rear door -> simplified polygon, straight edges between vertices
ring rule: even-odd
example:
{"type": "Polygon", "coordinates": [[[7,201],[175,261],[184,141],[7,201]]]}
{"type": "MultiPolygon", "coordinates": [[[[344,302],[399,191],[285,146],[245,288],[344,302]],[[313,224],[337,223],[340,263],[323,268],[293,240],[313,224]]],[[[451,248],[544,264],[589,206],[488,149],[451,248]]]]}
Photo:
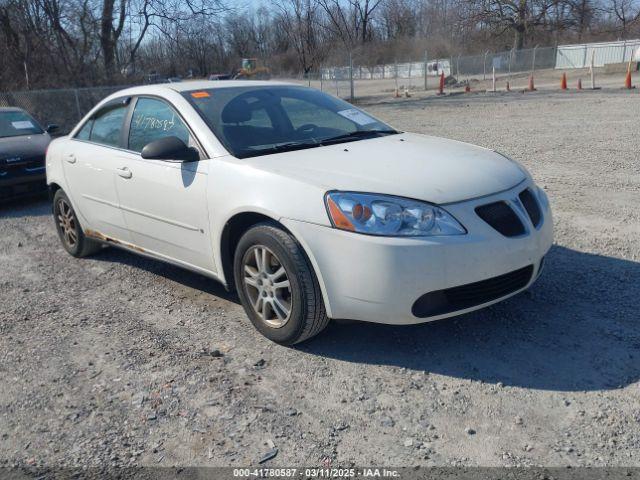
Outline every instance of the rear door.
{"type": "Polygon", "coordinates": [[[199,149],[203,159],[204,154],[190,130],[176,110],[163,99],[152,97],[138,97],[135,102],[128,127],[127,152],[121,152],[117,157],[118,172],[127,172],[117,177],[116,181],[121,207],[134,244],[143,249],[172,260],[209,271],[215,271],[209,226],[209,215],[206,195],[208,160],[187,162],[143,159],[140,154],[144,146],[151,142],[167,136],[176,136],[186,143],[199,149]]]}
{"type": "Polygon", "coordinates": [[[75,208],[85,220],[85,227],[96,231],[101,235],[127,242],[132,241],[119,206],[116,184],[117,166],[116,160],[121,150],[124,123],[128,109],[129,99],[120,99],[106,105],[88,120],[66,146],[63,155],[63,168],[69,191],[67,192],[75,208]]]}

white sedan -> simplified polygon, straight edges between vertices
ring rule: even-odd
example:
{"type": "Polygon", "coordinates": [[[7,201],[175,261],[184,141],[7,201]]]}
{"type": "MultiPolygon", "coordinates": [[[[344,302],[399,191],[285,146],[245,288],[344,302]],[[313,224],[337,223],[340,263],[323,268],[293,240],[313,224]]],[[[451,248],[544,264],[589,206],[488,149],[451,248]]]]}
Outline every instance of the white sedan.
{"type": "Polygon", "coordinates": [[[138,87],[117,92],[99,103],[68,136],[52,141],[47,153],[47,181],[53,195],[55,222],[63,247],[78,258],[95,252],[104,245],[113,245],[184,267],[222,282],[229,289],[235,289],[250,320],[263,335],[281,344],[294,344],[318,334],[332,317],[393,324],[410,324],[459,315],[497,302],[528,288],[537,279],[554,234],[548,198],[520,164],[494,151],[443,138],[400,132],[348,103],[313,89],[277,82],[230,81],[226,82],[188,82],[138,87]]]}

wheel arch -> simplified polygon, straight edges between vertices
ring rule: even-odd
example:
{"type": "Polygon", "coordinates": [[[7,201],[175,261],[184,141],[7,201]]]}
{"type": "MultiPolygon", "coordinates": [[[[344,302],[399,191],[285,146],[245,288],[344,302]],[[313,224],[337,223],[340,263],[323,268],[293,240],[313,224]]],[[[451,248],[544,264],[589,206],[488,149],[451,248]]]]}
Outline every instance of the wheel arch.
{"type": "Polygon", "coordinates": [[[315,260],[307,244],[294,232],[284,224],[281,220],[264,213],[253,211],[244,211],[235,214],[228,219],[224,226],[220,237],[219,248],[219,253],[221,262],[223,279],[227,289],[231,291],[235,290],[235,285],[233,267],[235,249],[242,235],[253,226],[262,223],[268,222],[277,226],[292,236],[300,246],[306,257],[315,275],[320,287],[325,308],[329,317],[331,317],[331,312],[326,290],[322,275],[315,260]]]}
{"type": "Polygon", "coordinates": [[[254,211],[243,211],[234,214],[225,223],[220,236],[219,247],[219,252],[224,282],[228,290],[235,290],[233,267],[235,252],[236,247],[242,235],[252,227],[260,223],[270,222],[276,225],[290,234],[291,233],[279,220],[267,214],[254,211]]]}
{"type": "Polygon", "coordinates": [[[49,201],[52,202],[55,194],[58,190],[62,190],[62,187],[56,182],[52,182],[48,184],[48,189],[49,201]]]}

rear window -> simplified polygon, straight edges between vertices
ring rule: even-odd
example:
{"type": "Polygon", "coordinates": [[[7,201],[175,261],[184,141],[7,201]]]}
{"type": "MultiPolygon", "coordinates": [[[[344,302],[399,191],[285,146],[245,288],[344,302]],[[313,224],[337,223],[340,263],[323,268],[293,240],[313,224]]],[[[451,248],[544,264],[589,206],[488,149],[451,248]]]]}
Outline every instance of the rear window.
{"type": "Polygon", "coordinates": [[[10,111],[8,112],[0,112],[0,138],[38,134],[42,134],[44,132],[34,119],[24,112],[20,111],[10,111]]]}

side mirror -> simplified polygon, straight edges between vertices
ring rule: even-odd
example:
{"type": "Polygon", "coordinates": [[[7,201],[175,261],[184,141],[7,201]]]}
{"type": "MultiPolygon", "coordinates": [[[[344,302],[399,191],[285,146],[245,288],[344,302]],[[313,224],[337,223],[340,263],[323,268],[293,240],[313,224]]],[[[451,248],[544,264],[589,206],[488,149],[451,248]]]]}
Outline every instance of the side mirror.
{"type": "Polygon", "coordinates": [[[142,158],[146,159],[167,160],[174,161],[191,162],[199,160],[199,153],[195,148],[187,146],[182,140],[174,136],[169,136],[149,143],[143,148],[141,154],[142,158]]]}
{"type": "Polygon", "coordinates": [[[46,126],[45,132],[50,134],[58,131],[60,127],[56,124],[50,124],[46,126]]]}

